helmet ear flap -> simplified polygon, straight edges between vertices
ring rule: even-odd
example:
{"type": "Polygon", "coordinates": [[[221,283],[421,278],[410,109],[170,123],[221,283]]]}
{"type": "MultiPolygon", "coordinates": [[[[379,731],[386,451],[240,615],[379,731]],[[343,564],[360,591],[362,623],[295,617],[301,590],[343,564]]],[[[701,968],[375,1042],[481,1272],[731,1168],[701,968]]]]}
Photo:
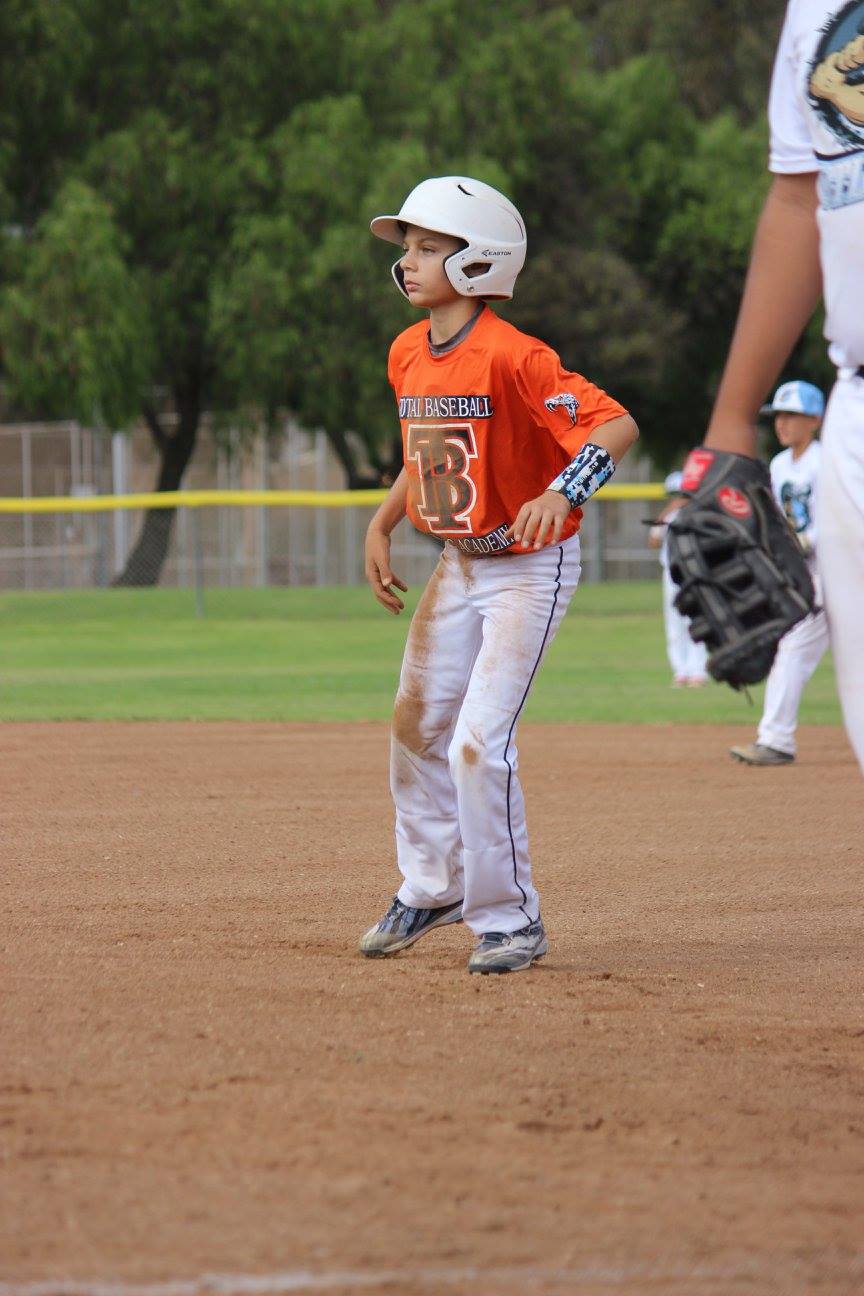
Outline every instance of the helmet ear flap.
{"type": "MultiPolygon", "coordinates": [[[[461,240],[461,246],[444,260],[443,267],[448,279],[457,292],[464,296],[471,295],[477,290],[473,284],[469,285],[467,281],[465,259],[463,255],[470,246],[466,240],[461,240]]],[[[486,265],[484,271],[478,276],[481,280],[492,266],[486,265]]],[[[479,263],[471,262],[472,266],[479,263]]]]}
{"type": "Polygon", "coordinates": [[[404,272],[401,265],[401,257],[391,266],[391,273],[397,287],[404,297],[408,298],[408,294],[405,288],[405,281],[404,272]]]}

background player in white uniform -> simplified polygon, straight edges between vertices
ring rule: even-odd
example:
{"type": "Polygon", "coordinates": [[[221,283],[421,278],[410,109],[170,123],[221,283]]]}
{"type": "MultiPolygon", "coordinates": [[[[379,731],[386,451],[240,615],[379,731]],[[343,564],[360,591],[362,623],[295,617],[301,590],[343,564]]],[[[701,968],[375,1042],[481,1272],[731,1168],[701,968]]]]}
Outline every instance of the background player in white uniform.
{"type": "Polygon", "coordinates": [[[668,521],[683,506],[683,498],[674,499],[681,486],[683,473],[676,471],[667,476],[664,483],[667,494],[673,496],[649,531],[648,544],[658,550],[662,573],[662,596],[667,655],[673,674],[672,687],[701,687],[707,683],[708,677],[706,668],[707,650],[704,644],[693,640],[689,632],[689,620],[678,611],[674,603],[679,588],[673,580],[669,570],[668,543],[668,521]]]}
{"type": "Polygon", "coordinates": [[[864,771],[864,308],[864,0],[790,0],[777,54],[769,104],[773,182],[759,221],[738,321],[706,439],[710,447],[754,455],[756,413],[824,292],[829,353],[838,373],[823,422],[818,562],[842,707],[852,745],[864,771]]]}
{"type": "Polygon", "coordinates": [[[772,402],[760,412],[775,415],[775,433],[785,449],[771,460],[770,471],[774,494],[806,553],[817,592],[817,609],[792,628],[781,640],[766,686],[763,711],[755,744],[730,748],[735,759],[754,766],[790,764],[796,755],[795,735],[802,692],[826,651],[829,641],[827,619],[821,605],[816,565],[818,493],[821,447],[816,437],[824,410],[824,394],[812,384],[794,380],[781,385],[772,402]]]}

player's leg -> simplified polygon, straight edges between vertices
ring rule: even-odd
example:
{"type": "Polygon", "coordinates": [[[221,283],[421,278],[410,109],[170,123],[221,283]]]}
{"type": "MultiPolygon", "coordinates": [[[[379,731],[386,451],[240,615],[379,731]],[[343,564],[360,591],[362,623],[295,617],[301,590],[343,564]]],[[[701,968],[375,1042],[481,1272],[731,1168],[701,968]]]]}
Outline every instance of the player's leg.
{"type": "Polygon", "coordinates": [[[708,680],[707,659],[708,653],[704,643],[693,641],[690,637],[688,628],[688,636],[689,646],[687,662],[687,675],[691,685],[705,684],[708,680]]]}
{"type": "Polygon", "coordinates": [[[685,639],[682,649],[682,668],[688,684],[693,688],[708,682],[707,662],[707,650],[704,643],[694,641],[690,635],[690,620],[678,614],[683,624],[685,639]]]}
{"type": "Polygon", "coordinates": [[[831,395],[822,432],[823,453],[820,474],[818,563],[823,586],[838,687],[847,730],[860,765],[864,772],[864,377],[846,376],[839,379],[831,395]]]}
{"type": "Polygon", "coordinates": [[[673,674],[673,685],[684,685],[689,675],[690,653],[690,639],[687,620],[675,609],[674,602],[678,588],[670,576],[668,568],[664,564],[662,577],[664,624],[666,637],[667,655],[673,674]]]}
{"type": "Polygon", "coordinates": [[[689,630],[689,620],[678,611],[674,604],[679,588],[672,579],[668,569],[664,564],[663,571],[663,606],[668,658],[673,672],[673,685],[679,687],[686,684],[697,685],[707,681],[707,653],[704,644],[693,642],[689,630]]]}
{"type": "Polygon", "coordinates": [[[445,549],[413,616],[404,654],[391,731],[391,790],[396,810],[397,860],[404,879],[398,895],[405,904],[416,906],[444,905],[462,899],[462,851],[456,797],[448,762],[448,747],[482,637],[482,620],[466,595],[458,561],[449,547],[445,549]]]}
{"type": "Polygon", "coordinates": [[[523,797],[519,779],[515,740],[518,721],[537,671],[564,615],[580,576],[579,539],[574,538],[537,554],[471,561],[471,598],[483,618],[483,637],[450,746],[450,765],[457,792],[465,874],[464,920],[477,935],[518,933],[539,921],[539,899],[532,881],[523,797]]]}
{"type": "Polygon", "coordinates": [[[757,735],[756,745],[794,757],[797,749],[795,736],[802,693],[828,647],[828,624],[823,611],[805,618],[790,630],[780,641],[774,663],[766,684],[763,712],[757,735]]]}
{"type": "Polygon", "coordinates": [[[448,748],[472,667],[481,643],[482,620],[467,598],[457,562],[446,548],[413,615],[406,644],[391,728],[390,783],[395,808],[397,863],[404,879],[386,915],[361,938],[360,949],[366,955],[383,955],[398,952],[433,928],[460,919],[463,894],[462,846],[456,797],[448,762],[448,748]]]}

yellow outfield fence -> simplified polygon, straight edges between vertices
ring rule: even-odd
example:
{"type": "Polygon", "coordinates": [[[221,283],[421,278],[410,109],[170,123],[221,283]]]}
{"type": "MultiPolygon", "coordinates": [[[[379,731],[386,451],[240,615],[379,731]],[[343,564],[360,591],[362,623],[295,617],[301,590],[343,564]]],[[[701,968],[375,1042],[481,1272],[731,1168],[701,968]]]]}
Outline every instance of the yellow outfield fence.
{"type": "MultiPolygon", "coordinates": [[[[120,585],[169,585],[193,588],[201,607],[201,591],[208,586],[350,585],[363,583],[364,533],[375,509],[388,493],[384,490],[333,490],[205,489],[115,494],[25,495],[0,497],[0,590],[79,589],[120,585]]],[[[586,507],[582,527],[584,580],[627,579],[658,575],[656,554],[646,548],[644,520],[666,496],[662,483],[612,483],[603,488],[586,507]]],[[[437,560],[441,547],[403,521],[393,534],[392,553],[395,570],[413,587],[425,580],[437,560]]]]}
{"type": "MultiPolygon", "coordinates": [[[[384,488],[351,491],[249,490],[209,490],[137,493],[133,494],[29,497],[0,497],[0,514],[40,514],[171,508],[198,508],[224,506],[305,507],[336,509],[380,505],[388,493],[384,488]]],[[[614,483],[603,487],[596,497],[608,500],[652,501],[665,498],[666,492],[662,483],[614,483]]]]}

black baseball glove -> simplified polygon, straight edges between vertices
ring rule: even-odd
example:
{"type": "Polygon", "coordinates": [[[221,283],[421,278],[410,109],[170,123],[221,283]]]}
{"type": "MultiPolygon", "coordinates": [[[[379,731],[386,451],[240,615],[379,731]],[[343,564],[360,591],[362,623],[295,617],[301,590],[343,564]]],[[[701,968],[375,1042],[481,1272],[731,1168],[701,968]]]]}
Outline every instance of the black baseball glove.
{"type": "Polygon", "coordinates": [[[768,469],[762,462],[742,455],[702,448],[692,451],[684,467],[681,492],[689,501],[669,520],[669,573],[680,588],[674,606],[690,620],[691,638],[705,643],[709,652],[708,669],[713,678],[737,689],[763,680],[770,671],[780,638],[814,608],[814,587],[803,552],[789,524],[774,501],[768,469]]]}

